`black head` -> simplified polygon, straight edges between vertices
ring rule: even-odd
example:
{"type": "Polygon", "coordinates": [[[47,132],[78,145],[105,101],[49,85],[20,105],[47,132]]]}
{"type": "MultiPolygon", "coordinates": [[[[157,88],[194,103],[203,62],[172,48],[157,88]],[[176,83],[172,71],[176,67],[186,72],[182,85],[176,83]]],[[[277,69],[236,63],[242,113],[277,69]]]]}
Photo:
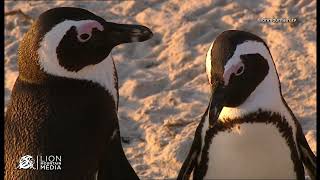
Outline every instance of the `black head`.
{"type": "Polygon", "coordinates": [[[66,7],[59,7],[47,11],[41,14],[26,34],[20,44],[19,53],[19,69],[21,74],[28,78],[37,78],[40,73],[34,69],[43,69],[46,73],[53,74],[60,76],[70,72],[75,73],[83,69],[88,66],[98,64],[107,58],[112,48],[120,44],[138,41],[144,41],[152,37],[152,33],[146,26],[135,25],[119,24],[107,22],[102,18],[86,10],[80,8],[66,7]],[[60,71],[68,71],[60,74],[60,71]]]}
{"type": "Polygon", "coordinates": [[[255,92],[257,88],[264,89],[274,88],[279,92],[279,81],[270,52],[265,42],[257,36],[248,32],[233,30],[228,30],[219,35],[211,46],[207,54],[206,63],[206,68],[209,81],[211,85],[212,91],[211,103],[210,107],[214,115],[221,112],[222,107],[237,107],[252,99],[258,96],[263,97],[262,91],[256,92],[259,94],[251,97],[251,95],[255,92]]]}

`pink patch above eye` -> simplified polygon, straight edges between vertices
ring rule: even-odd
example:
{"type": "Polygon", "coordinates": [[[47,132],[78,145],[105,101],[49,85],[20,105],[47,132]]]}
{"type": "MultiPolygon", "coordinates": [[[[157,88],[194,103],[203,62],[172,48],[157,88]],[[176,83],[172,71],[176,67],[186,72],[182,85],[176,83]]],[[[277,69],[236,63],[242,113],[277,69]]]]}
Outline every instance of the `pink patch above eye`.
{"type": "Polygon", "coordinates": [[[88,40],[89,39],[90,39],[93,28],[97,28],[99,31],[103,31],[104,29],[103,27],[99,22],[95,21],[91,21],[86,23],[80,25],[80,26],[77,27],[77,33],[78,33],[77,37],[80,42],[84,42],[88,40]],[[83,34],[87,34],[89,35],[87,39],[82,39],[80,36],[83,34]]]}
{"type": "MultiPolygon", "coordinates": [[[[231,74],[236,74],[240,67],[241,69],[241,67],[244,68],[244,64],[241,62],[239,62],[239,63],[235,65],[230,65],[232,66],[225,70],[225,71],[223,75],[224,83],[224,84],[226,87],[229,83],[230,78],[231,74]]],[[[244,71],[242,70],[240,74],[244,71]]]]}

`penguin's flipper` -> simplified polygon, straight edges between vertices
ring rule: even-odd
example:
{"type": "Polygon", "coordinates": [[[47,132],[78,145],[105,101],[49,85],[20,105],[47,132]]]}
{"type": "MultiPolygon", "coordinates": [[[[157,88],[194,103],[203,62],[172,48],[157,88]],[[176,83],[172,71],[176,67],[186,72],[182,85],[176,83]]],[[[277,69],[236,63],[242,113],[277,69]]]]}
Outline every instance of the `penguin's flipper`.
{"type": "Polygon", "coordinates": [[[298,125],[297,132],[297,140],[299,151],[301,155],[301,159],[304,165],[308,172],[308,174],[312,180],[316,180],[316,156],[315,156],[310,148],[308,143],[303,133],[302,129],[300,125],[298,125]]]}
{"type": "Polygon", "coordinates": [[[192,145],[188,155],[182,166],[178,175],[177,180],[189,180],[190,176],[196,165],[198,156],[200,151],[201,143],[201,138],[199,141],[199,139],[195,137],[195,138],[192,145]]]}
{"type": "Polygon", "coordinates": [[[201,139],[201,134],[205,118],[208,112],[208,108],[203,116],[195,132],[195,134],[193,142],[188,155],[181,168],[178,175],[177,180],[189,180],[191,174],[196,167],[197,165],[197,160],[200,153],[202,144],[201,139]]]}
{"type": "Polygon", "coordinates": [[[122,147],[120,135],[119,130],[118,130],[116,134],[115,134],[106,151],[106,155],[100,164],[98,174],[98,180],[139,180],[139,178],[130,164],[127,159],[124,152],[122,147]]]}

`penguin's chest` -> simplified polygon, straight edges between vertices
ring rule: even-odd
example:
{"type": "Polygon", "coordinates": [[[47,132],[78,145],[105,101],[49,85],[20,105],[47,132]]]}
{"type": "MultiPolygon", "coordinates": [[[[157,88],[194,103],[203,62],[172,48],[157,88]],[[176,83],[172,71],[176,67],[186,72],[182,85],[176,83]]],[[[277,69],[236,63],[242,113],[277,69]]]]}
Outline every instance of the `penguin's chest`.
{"type": "Polygon", "coordinates": [[[204,179],[219,179],[223,178],[236,179],[242,178],[269,179],[295,179],[296,177],[294,170],[294,165],[291,159],[291,152],[285,138],[281,134],[276,126],[272,124],[258,123],[243,123],[241,124],[237,124],[231,129],[219,132],[213,137],[212,142],[208,151],[208,168],[204,179]]]}

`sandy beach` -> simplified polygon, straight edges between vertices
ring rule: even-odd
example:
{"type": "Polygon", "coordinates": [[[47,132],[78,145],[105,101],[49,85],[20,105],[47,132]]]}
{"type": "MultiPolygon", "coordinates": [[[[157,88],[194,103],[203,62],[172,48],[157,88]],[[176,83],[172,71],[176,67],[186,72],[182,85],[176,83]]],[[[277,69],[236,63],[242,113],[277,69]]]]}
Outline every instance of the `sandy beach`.
{"type": "MultiPolygon", "coordinates": [[[[230,29],[245,30],[258,35],[265,40],[269,47],[275,62],[280,78],[283,96],[295,114],[302,126],[307,140],[312,149],[316,154],[316,0],[262,0],[252,1],[238,0],[234,1],[224,0],[171,0],[167,1],[157,0],[141,0],[137,1],[89,1],[45,1],[5,1],[5,12],[20,9],[34,20],[43,12],[54,7],[68,6],[84,8],[98,15],[111,22],[146,25],[154,32],[154,37],[146,42],[121,45],[113,49],[112,54],[118,71],[120,100],[118,114],[125,153],[131,164],[141,179],[160,179],[176,177],[191,145],[196,127],[209,102],[210,89],[205,72],[205,55],[210,45],[221,32],[230,29]],[[296,18],[295,23],[282,23],[262,22],[261,18],[296,18]]],[[[6,15],[5,20],[5,101],[6,105],[10,99],[11,90],[18,75],[17,58],[17,49],[20,41],[31,24],[31,20],[20,15],[6,15]]]]}

